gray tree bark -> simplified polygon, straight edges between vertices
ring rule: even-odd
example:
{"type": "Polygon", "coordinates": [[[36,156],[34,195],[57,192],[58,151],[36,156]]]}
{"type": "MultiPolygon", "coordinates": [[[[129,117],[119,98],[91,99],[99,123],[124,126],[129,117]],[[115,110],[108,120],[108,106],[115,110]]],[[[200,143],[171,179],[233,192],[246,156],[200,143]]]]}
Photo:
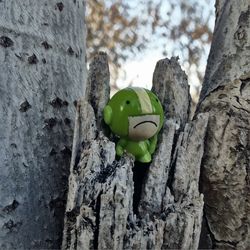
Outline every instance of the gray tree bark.
{"type": "Polygon", "coordinates": [[[250,249],[250,170],[249,166],[250,162],[250,68],[250,4],[249,0],[234,1],[228,1],[216,0],[216,20],[213,40],[210,53],[206,72],[197,113],[208,112],[209,116],[208,128],[205,145],[205,151],[202,164],[201,187],[205,197],[205,212],[203,241],[201,246],[207,248],[242,249],[250,249]]]}
{"type": "Polygon", "coordinates": [[[198,187],[199,183],[200,167],[204,149],[203,145],[208,118],[207,113],[199,114],[193,122],[188,121],[190,103],[189,90],[185,73],[181,69],[176,58],[162,60],[157,63],[153,80],[153,88],[164,106],[166,119],[164,127],[160,136],[157,150],[150,165],[146,165],[135,163],[132,157],[127,155],[117,160],[115,154],[115,144],[102,121],[102,111],[109,98],[109,73],[107,59],[105,53],[99,53],[90,66],[86,95],[84,99],[78,103],[69,182],[69,189],[65,221],[62,249],[166,249],[170,248],[197,249],[199,241],[203,211],[203,197],[200,193],[198,187]]]}
{"type": "Polygon", "coordinates": [[[75,112],[74,101],[79,99],[84,93],[85,61],[85,50],[84,1],[76,0],[72,1],[62,0],[58,1],[32,0],[1,0],[0,6],[0,161],[0,249],[60,248],[61,243],[63,222],[72,143],[75,112]]]}

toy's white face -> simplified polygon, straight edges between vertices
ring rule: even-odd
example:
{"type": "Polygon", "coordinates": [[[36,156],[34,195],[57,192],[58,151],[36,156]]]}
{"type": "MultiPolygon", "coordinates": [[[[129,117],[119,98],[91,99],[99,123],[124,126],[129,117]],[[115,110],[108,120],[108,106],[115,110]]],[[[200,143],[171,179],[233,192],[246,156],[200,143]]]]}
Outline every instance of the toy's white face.
{"type": "Polygon", "coordinates": [[[128,134],[129,139],[136,141],[142,141],[150,138],[154,136],[158,130],[160,123],[160,116],[158,115],[141,115],[143,116],[138,116],[128,117],[129,123],[129,136],[128,134]]]}

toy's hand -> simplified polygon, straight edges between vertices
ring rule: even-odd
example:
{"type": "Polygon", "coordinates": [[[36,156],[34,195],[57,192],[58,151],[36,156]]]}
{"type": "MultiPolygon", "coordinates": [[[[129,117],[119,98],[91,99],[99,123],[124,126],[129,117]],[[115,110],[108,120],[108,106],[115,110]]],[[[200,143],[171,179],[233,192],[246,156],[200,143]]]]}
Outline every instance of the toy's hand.
{"type": "Polygon", "coordinates": [[[149,149],[150,154],[153,154],[155,151],[157,143],[157,134],[155,135],[151,138],[149,140],[149,146],[148,151],[149,149]]]}
{"type": "Polygon", "coordinates": [[[127,143],[128,142],[124,139],[120,139],[117,144],[116,147],[116,153],[118,156],[122,156],[124,152],[124,149],[127,143]]]}
{"type": "Polygon", "coordinates": [[[124,151],[124,149],[119,145],[117,145],[116,148],[116,153],[118,156],[122,156],[124,151]]]}

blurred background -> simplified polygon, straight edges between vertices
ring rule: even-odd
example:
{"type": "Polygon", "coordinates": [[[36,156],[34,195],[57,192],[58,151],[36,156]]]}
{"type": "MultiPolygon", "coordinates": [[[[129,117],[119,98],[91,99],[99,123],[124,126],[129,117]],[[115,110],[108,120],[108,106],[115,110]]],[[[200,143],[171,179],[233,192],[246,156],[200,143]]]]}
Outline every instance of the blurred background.
{"type": "Polygon", "coordinates": [[[167,57],[178,56],[182,68],[188,76],[193,104],[197,103],[206,66],[207,59],[211,43],[215,17],[214,12],[214,1],[204,0],[120,0],[116,1],[110,0],[87,0],[86,18],[88,35],[87,38],[87,51],[88,63],[97,51],[105,51],[109,57],[109,61],[111,77],[111,88],[113,93],[121,88],[129,86],[140,86],[150,89],[152,85],[152,78],[155,65],[158,60],[167,57]]]}

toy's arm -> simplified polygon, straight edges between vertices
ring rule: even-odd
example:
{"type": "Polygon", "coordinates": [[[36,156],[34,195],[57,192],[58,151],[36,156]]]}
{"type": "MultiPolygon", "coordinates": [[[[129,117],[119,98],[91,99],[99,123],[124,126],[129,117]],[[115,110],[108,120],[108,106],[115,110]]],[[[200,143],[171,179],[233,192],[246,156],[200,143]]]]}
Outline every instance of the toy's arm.
{"type": "Polygon", "coordinates": [[[108,105],[106,105],[103,111],[104,116],[104,120],[107,125],[109,125],[111,123],[112,113],[112,108],[108,105]]]}
{"type": "Polygon", "coordinates": [[[116,147],[116,153],[118,156],[122,156],[124,152],[124,148],[125,148],[127,144],[127,140],[124,139],[120,139],[117,144],[116,147]]]}
{"type": "Polygon", "coordinates": [[[151,155],[152,154],[156,151],[155,150],[157,145],[157,137],[158,135],[157,134],[155,135],[151,138],[149,140],[149,145],[148,149],[151,155]]]}

